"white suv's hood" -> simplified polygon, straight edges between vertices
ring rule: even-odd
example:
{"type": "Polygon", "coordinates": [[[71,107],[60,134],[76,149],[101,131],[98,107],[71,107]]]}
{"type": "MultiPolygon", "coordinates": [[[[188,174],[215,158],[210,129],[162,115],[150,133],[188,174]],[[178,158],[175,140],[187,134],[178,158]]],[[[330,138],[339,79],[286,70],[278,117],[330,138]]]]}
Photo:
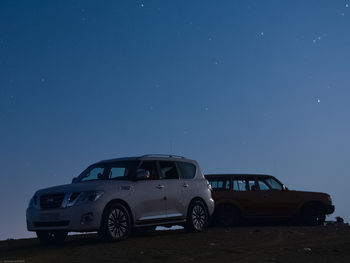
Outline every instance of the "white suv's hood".
{"type": "Polygon", "coordinates": [[[100,181],[90,181],[79,183],[75,183],[57,186],[43,189],[37,191],[36,194],[42,195],[45,194],[59,193],[74,192],[90,191],[99,190],[105,190],[110,187],[114,187],[126,181],[115,181],[107,180],[109,181],[102,180],[100,181]]]}

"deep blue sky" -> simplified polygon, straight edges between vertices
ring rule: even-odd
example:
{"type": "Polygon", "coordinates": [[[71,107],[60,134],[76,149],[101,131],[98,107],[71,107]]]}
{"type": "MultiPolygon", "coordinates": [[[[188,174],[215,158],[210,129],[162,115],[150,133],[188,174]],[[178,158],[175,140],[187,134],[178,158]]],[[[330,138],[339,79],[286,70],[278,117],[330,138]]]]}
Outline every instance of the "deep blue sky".
{"type": "Polygon", "coordinates": [[[349,103],[350,97],[350,1],[337,0],[263,1],[147,1],[23,1],[1,0],[0,5],[0,161],[1,168],[0,215],[0,239],[32,236],[25,228],[25,209],[33,193],[40,188],[67,183],[88,165],[101,159],[150,153],[174,153],[198,160],[204,172],[251,172],[272,174],[284,182],[289,188],[329,192],[337,208],[335,214],[350,220],[348,201],[350,197],[349,185],[350,141],[349,103]]]}

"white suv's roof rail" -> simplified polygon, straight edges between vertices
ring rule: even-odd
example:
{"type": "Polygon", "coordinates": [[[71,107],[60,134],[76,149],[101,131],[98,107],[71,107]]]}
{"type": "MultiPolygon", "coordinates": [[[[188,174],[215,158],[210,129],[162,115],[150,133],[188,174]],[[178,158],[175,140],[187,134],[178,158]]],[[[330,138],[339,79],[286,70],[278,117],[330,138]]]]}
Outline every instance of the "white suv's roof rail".
{"type": "Polygon", "coordinates": [[[175,158],[186,159],[184,158],[186,157],[177,155],[165,154],[145,154],[147,155],[143,155],[138,158],[151,157],[162,157],[175,158]]]}

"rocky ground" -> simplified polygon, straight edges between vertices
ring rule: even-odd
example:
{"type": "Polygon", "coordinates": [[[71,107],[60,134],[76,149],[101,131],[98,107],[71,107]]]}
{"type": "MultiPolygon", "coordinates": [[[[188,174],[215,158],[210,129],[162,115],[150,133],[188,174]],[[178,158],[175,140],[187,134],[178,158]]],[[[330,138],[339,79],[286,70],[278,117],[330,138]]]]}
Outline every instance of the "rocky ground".
{"type": "Polygon", "coordinates": [[[105,243],[99,240],[96,235],[83,235],[69,236],[68,240],[62,245],[50,246],[41,246],[37,239],[25,239],[0,241],[0,263],[11,262],[43,262],[47,263],[62,262],[187,262],[309,262],[350,262],[350,226],[331,226],[310,227],[294,226],[245,226],[234,228],[209,228],[206,232],[187,234],[183,230],[169,231],[160,231],[131,237],[127,240],[117,243],[105,243]]]}

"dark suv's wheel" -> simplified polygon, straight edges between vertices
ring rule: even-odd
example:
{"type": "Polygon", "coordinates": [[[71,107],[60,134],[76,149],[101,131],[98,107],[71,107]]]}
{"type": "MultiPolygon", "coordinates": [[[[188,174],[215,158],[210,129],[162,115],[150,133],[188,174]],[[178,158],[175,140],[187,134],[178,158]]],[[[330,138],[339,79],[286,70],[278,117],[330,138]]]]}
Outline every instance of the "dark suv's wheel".
{"type": "Polygon", "coordinates": [[[102,217],[101,228],[99,232],[101,236],[105,239],[109,241],[119,241],[125,239],[130,235],[132,226],[131,225],[131,217],[129,212],[126,207],[119,203],[115,203],[108,206],[104,212],[102,217]]]}
{"type": "Polygon", "coordinates": [[[229,205],[224,205],[226,206],[218,207],[220,208],[216,211],[215,212],[214,219],[215,223],[219,226],[229,227],[233,226],[237,226],[239,224],[240,216],[238,209],[229,205]]]}
{"type": "Polygon", "coordinates": [[[208,223],[208,213],[206,207],[202,201],[198,200],[196,200],[191,203],[188,210],[187,220],[186,222],[185,229],[190,232],[200,232],[204,230],[207,227],[208,223]]]}
{"type": "Polygon", "coordinates": [[[36,233],[39,240],[41,244],[56,244],[63,243],[67,236],[68,232],[66,231],[61,230],[57,230],[55,231],[37,231],[36,233]]]}
{"type": "Polygon", "coordinates": [[[321,225],[324,223],[325,219],[325,213],[324,209],[321,205],[317,204],[309,204],[304,207],[302,211],[302,221],[307,225],[315,226],[317,225],[321,225]]]}

